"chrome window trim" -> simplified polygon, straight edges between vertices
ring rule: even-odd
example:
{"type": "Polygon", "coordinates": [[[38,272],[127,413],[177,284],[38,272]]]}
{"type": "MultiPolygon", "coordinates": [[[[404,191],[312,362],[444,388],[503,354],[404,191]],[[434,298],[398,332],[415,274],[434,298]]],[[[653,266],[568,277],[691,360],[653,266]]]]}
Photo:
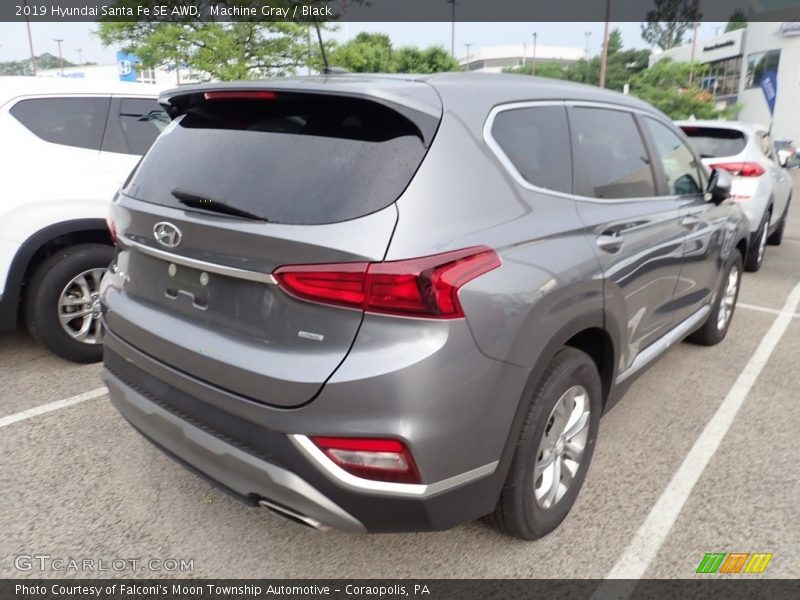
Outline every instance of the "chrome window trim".
{"type": "Polygon", "coordinates": [[[510,110],[551,106],[594,108],[613,110],[650,117],[667,124],[658,114],[643,109],[610,103],[572,100],[543,100],[541,101],[525,101],[505,103],[493,107],[484,123],[483,132],[484,141],[506,171],[510,174],[517,184],[528,190],[558,197],[566,198],[577,201],[604,204],[622,204],[634,202],[670,200],[673,196],[660,196],[629,198],[596,198],[544,188],[528,182],[520,173],[492,135],[492,130],[496,116],[502,112],[510,110]]]}
{"type": "Polygon", "coordinates": [[[122,246],[134,248],[144,254],[163,260],[184,266],[204,271],[245,280],[268,284],[278,284],[272,274],[241,269],[204,261],[183,256],[148,246],[120,235],[118,242],[122,246]]]}
{"type": "Polygon", "coordinates": [[[431,484],[410,484],[374,481],[355,476],[341,468],[337,465],[305,435],[291,434],[289,438],[303,454],[319,467],[326,474],[337,482],[353,489],[387,495],[404,496],[420,498],[426,498],[463,485],[494,473],[500,461],[495,461],[471,470],[439,481],[431,484]]]}

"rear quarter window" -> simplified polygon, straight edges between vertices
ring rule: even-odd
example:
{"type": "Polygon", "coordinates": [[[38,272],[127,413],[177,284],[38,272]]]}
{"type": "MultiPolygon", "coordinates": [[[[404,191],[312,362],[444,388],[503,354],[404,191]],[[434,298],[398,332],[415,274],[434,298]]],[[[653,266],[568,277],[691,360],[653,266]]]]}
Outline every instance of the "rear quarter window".
{"type": "Polygon", "coordinates": [[[747,142],[746,136],[743,132],[733,129],[685,126],[682,129],[701,158],[716,158],[737,155],[745,149],[747,142]]]}
{"type": "Polygon", "coordinates": [[[266,100],[242,99],[209,100],[198,104],[176,119],[156,141],[125,188],[124,193],[139,200],[186,209],[180,198],[192,197],[207,199],[235,214],[244,212],[270,222],[290,224],[320,224],[344,221],[366,215],[389,206],[402,194],[425,156],[426,147],[419,129],[411,119],[388,106],[364,99],[293,93],[266,100]]]}
{"type": "Polygon", "coordinates": [[[534,186],[565,193],[572,193],[572,161],[570,147],[570,138],[566,108],[562,106],[541,106],[503,110],[496,115],[492,124],[491,135],[497,145],[523,179],[534,186]]]}
{"type": "Polygon", "coordinates": [[[45,141],[62,145],[96,150],[100,149],[109,110],[110,98],[90,97],[65,97],[61,98],[38,98],[21,100],[10,109],[10,114],[36,136],[45,141]]]}

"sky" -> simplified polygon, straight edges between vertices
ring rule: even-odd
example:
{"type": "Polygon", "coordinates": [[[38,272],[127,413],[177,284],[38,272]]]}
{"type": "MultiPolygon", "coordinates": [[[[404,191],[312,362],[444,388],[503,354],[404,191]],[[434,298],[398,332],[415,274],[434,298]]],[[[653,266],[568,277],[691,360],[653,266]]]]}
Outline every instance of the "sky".
{"type": "MultiPolygon", "coordinates": [[[[466,44],[470,44],[472,53],[482,46],[531,43],[533,33],[537,32],[537,43],[543,46],[560,46],[584,48],[586,44],[586,32],[592,32],[588,39],[590,55],[599,54],[603,33],[603,23],[594,22],[544,23],[513,23],[492,22],[488,23],[455,23],[456,55],[462,57],[466,55],[466,44]]],[[[37,55],[47,52],[57,56],[59,50],[54,38],[63,38],[62,49],[65,59],[75,63],[80,60],[102,64],[114,64],[116,48],[104,48],[92,31],[98,26],[93,23],[31,23],[34,50],[37,55]]],[[[426,46],[434,44],[450,49],[451,27],[450,22],[422,23],[339,23],[339,30],[325,35],[343,42],[362,31],[381,32],[389,35],[395,46],[407,45],[426,46]]],[[[25,23],[0,23],[0,61],[20,60],[29,57],[27,33],[25,23]]],[[[638,23],[624,22],[611,24],[621,30],[625,48],[646,48],[647,44],[642,40],[638,23]]],[[[703,40],[723,31],[725,23],[702,23],[697,38],[703,40]]]]}

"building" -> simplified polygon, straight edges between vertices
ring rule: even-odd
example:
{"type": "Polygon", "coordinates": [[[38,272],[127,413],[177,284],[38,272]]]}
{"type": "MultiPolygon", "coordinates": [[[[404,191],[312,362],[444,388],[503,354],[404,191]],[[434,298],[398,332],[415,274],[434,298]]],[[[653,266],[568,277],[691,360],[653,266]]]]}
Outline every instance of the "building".
{"type": "Polygon", "coordinates": [[[743,79],[740,90],[739,99],[742,109],[738,117],[742,120],[768,124],[772,122],[773,137],[790,139],[800,144],[800,22],[753,22],[748,25],[745,58],[746,75],[743,79]],[[769,107],[761,87],[761,82],[768,71],[775,71],[776,94],[774,112],[771,119],[769,107]]]}
{"type": "Polygon", "coordinates": [[[719,35],[707,40],[702,40],[662,52],[652,54],[650,58],[650,66],[661,60],[668,58],[676,62],[697,62],[709,66],[709,71],[702,76],[701,86],[712,94],[721,107],[735,105],[738,100],[743,70],[746,30],[741,29],[719,35]]]}
{"type": "MultiPolygon", "coordinates": [[[[772,125],[773,136],[777,139],[785,138],[800,143],[800,64],[800,22],[750,22],[745,29],[722,34],[706,40],[698,40],[694,48],[694,61],[710,66],[709,72],[703,75],[701,85],[710,91],[722,106],[740,105],[738,118],[743,121],[772,125]],[[773,115],[761,86],[766,75],[772,71],[776,95],[773,115]]],[[[652,55],[650,61],[651,66],[666,57],[682,62],[692,62],[692,43],[652,55]]]]}
{"type": "MultiPolygon", "coordinates": [[[[534,48],[532,43],[514,45],[482,47],[470,52],[459,61],[462,67],[469,71],[501,72],[504,68],[518,67],[531,62],[534,57],[534,48]]],[[[563,65],[571,64],[586,57],[585,49],[578,48],[537,45],[535,51],[536,61],[558,62],[563,65]]]]}
{"type": "Polygon", "coordinates": [[[184,83],[190,83],[198,81],[187,68],[182,68],[177,71],[173,69],[143,69],[138,64],[138,58],[133,55],[121,51],[116,53],[117,63],[109,65],[86,65],[36,71],[36,75],[40,77],[61,77],[75,79],[136,82],[156,85],[163,89],[184,83]]]}

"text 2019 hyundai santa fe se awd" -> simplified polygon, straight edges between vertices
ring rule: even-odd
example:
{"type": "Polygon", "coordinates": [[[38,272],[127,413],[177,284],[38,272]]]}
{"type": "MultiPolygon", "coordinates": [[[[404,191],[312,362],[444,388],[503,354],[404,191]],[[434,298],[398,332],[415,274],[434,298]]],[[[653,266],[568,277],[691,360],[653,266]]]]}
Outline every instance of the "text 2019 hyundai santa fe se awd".
{"type": "Polygon", "coordinates": [[[555,529],[573,505],[592,458],[600,416],[649,363],[687,336],[707,346],[723,340],[733,316],[749,231],[740,209],[728,200],[729,179],[726,173],[707,173],[680,130],[647,103],[591,87],[509,75],[445,74],[419,77],[343,76],[181,87],[160,96],[173,120],[114,199],[110,223],[117,239],[117,257],[101,288],[106,332],[104,377],[113,403],[132,425],[164,451],[238,496],[304,523],[355,532],[444,529],[486,515],[509,534],[533,540],[555,529]]]}

